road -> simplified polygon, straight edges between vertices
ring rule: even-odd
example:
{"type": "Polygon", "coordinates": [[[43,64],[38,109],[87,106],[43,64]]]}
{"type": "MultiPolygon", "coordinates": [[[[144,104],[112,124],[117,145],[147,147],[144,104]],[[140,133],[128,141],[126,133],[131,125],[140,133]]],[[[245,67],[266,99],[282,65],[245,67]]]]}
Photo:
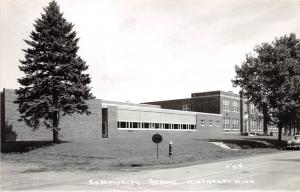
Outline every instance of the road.
{"type": "Polygon", "coordinates": [[[225,190],[236,190],[240,191],[247,190],[253,190],[258,191],[265,190],[272,191],[276,190],[291,191],[300,191],[300,151],[290,151],[288,152],[276,153],[232,160],[177,168],[136,171],[98,171],[92,172],[70,171],[44,171],[43,168],[37,165],[6,162],[1,162],[1,186],[2,190],[39,190],[50,190],[55,191],[60,190],[81,190],[126,191],[186,191],[190,190],[195,191],[203,190],[208,191],[212,190],[216,191],[225,190]]]}

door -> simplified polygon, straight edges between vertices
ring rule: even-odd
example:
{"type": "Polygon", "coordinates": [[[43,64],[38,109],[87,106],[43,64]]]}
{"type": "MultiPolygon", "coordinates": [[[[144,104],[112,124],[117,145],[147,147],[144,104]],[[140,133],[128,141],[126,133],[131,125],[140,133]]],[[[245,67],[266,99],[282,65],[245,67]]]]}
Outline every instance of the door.
{"type": "Polygon", "coordinates": [[[108,138],[108,109],[106,108],[102,108],[102,138],[108,138]]]}

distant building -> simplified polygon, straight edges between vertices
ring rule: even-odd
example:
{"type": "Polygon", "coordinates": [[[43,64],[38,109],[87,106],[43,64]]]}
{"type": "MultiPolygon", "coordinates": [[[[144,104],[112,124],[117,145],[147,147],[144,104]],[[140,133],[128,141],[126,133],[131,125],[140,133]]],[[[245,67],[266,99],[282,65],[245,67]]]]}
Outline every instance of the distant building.
{"type": "MultiPolygon", "coordinates": [[[[170,109],[180,110],[209,113],[220,114],[222,117],[222,121],[221,123],[223,128],[222,133],[247,134],[263,134],[263,114],[257,110],[257,108],[252,104],[247,102],[247,100],[243,98],[238,94],[232,92],[216,91],[212,91],[209,92],[192,93],[190,98],[171,100],[160,101],[150,102],[144,104],[150,104],[159,105],[163,108],[170,109]]],[[[208,121],[203,123],[209,123],[208,121]]],[[[202,120],[205,121],[205,119],[202,120]]]]}

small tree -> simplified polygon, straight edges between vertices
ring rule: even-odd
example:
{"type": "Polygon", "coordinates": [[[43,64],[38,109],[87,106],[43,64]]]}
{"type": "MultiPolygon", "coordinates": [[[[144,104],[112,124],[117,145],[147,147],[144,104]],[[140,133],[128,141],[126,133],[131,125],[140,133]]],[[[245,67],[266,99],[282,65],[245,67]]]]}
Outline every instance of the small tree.
{"type": "Polygon", "coordinates": [[[76,36],[76,32],[72,30],[74,25],[64,19],[57,3],[53,1],[49,3],[48,7],[44,8],[45,13],[41,14],[41,18],[36,20],[34,26],[35,30],[30,33],[30,40],[24,40],[30,47],[23,50],[25,53],[25,59],[20,61],[22,65],[18,68],[25,73],[25,76],[17,80],[23,86],[16,90],[17,98],[14,102],[19,105],[20,119],[26,122],[26,124],[36,130],[39,126],[41,121],[49,128],[53,129],[53,142],[58,142],[59,124],[59,120],[61,116],[70,115],[74,113],[85,114],[90,115],[86,101],[93,98],[88,85],[91,81],[89,75],[83,73],[88,67],[85,62],[76,54],[79,48],[77,45],[79,39],[76,36]]]}
{"type": "Polygon", "coordinates": [[[296,111],[299,111],[300,105],[300,45],[299,40],[294,33],[289,36],[285,36],[278,39],[276,38],[271,44],[267,43],[264,43],[258,46],[254,50],[256,55],[246,55],[246,61],[240,66],[235,66],[236,76],[233,82],[234,86],[239,86],[243,89],[243,94],[261,110],[264,112],[267,121],[272,121],[278,128],[278,140],[281,144],[281,135],[282,129],[290,120],[291,115],[296,111]]]}

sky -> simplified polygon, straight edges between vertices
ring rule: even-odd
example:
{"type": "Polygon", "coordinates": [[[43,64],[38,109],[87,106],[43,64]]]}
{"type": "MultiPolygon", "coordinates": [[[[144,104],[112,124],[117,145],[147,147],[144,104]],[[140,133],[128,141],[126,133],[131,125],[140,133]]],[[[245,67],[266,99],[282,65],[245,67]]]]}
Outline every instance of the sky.
{"type": "MultiPolygon", "coordinates": [[[[168,0],[57,0],[64,17],[75,25],[74,29],[80,38],[78,55],[87,62],[89,69],[85,72],[90,73],[92,92],[96,98],[127,102],[141,102],[172,99],[187,98],[194,92],[221,90],[238,92],[239,88],[233,88],[231,80],[234,79],[235,73],[234,67],[241,64],[245,60],[245,55],[252,52],[256,45],[266,42],[271,42],[277,37],[294,33],[300,38],[300,1],[274,0],[168,0]]],[[[22,49],[27,47],[23,40],[28,39],[33,27],[34,20],[38,18],[48,4],[50,0],[0,0],[0,89],[7,88],[19,88],[17,79],[25,75],[18,68],[19,62],[24,56],[22,49]]]]}

